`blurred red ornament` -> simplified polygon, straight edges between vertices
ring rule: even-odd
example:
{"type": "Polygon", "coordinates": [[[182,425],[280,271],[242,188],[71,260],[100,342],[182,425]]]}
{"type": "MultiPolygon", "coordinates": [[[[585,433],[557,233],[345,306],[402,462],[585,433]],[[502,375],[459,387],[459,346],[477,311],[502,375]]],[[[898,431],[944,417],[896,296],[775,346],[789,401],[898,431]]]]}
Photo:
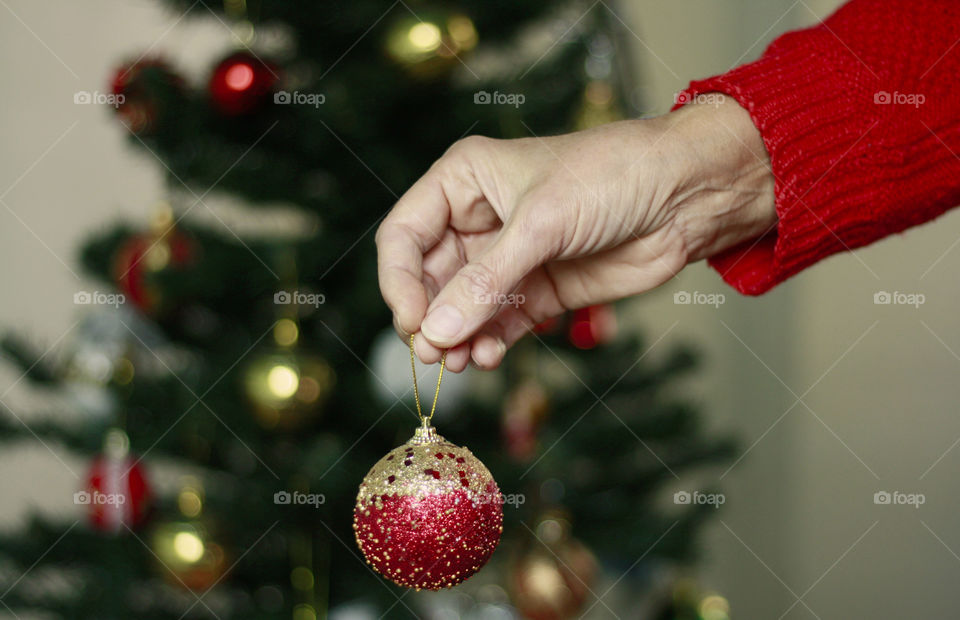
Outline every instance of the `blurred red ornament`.
{"type": "Polygon", "coordinates": [[[262,60],[248,52],[237,52],[222,60],[215,68],[211,76],[208,87],[213,106],[221,113],[228,116],[238,116],[253,112],[267,101],[279,82],[278,69],[273,63],[262,60]]]}
{"type": "Polygon", "coordinates": [[[166,269],[182,269],[191,263],[194,253],[192,244],[189,238],[174,227],[173,213],[167,207],[163,207],[152,217],[150,232],[134,235],[119,247],[113,261],[113,273],[115,282],[119,290],[126,296],[128,301],[148,314],[155,314],[160,311],[165,300],[156,283],[152,281],[154,275],[166,269]]]}
{"type": "Polygon", "coordinates": [[[548,412],[550,403],[545,390],[538,382],[528,379],[518,385],[507,394],[503,407],[501,421],[501,431],[507,454],[517,462],[527,462],[536,454],[538,433],[548,412]]]}
{"type": "Polygon", "coordinates": [[[611,340],[616,334],[617,329],[616,316],[611,305],[596,305],[573,311],[568,330],[568,338],[573,345],[581,349],[592,349],[611,340]]]}
{"type": "Polygon", "coordinates": [[[425,425],[405,444],[391,451],[370,470],[360,487],[354,512],[354,528],[357,542],[368,563],[379,573],[399,585],[410,588],[436,590],[457,585],[478,571],[489,559],[498,544],[502,530],[502,496],[490,472],[468,449],[451,444],[425,425]]]}
{"type": "Polygon", "coordinates": [[[182,77],[176,73],[166,61],[156,58],[145,58],[119,67],[110,83],[116,112],[126,126],[136,134],[146,133],[155,128],[161,118],[169,111],[175,100],[182,96],[184,81],[182,77]]]}
{"type": "Polygon", "coordinates": [[[143,523],[146,517],[151,498],[151,492],[142,465],[128,453],[128,441],[123,431],[113,430],[108,433],[103,454],[94,459],[88,472],[86,488],[74,495],[75,503],[87,506],[91,525],[98,530],[111,533],[119,533],[128,528],[132,529],[143,523]]]}

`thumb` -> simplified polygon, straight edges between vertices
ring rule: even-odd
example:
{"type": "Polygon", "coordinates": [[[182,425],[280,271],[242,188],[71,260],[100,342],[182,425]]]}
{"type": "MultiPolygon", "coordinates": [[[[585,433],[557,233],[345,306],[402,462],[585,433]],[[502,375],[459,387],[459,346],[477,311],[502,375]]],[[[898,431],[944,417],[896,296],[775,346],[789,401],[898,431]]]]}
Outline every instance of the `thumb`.
{"type": "Polygon", "coordinates": [[[431,303],[421,327],[422,335],[437,348],[450,348],[467,340],[496,315],[501,306],[507,302],[525,276],[549,259],[551,242],[545,234],[532,234],[531,228],[512,220],[501,232],[492,245],[481,254],[458,270],[431,303]]]}

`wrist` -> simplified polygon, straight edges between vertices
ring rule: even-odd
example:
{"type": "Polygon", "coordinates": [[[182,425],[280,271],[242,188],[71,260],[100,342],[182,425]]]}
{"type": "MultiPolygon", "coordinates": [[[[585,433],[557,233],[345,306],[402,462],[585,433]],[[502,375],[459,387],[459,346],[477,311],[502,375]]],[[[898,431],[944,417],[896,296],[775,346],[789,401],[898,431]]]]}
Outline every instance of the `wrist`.
{"type": "Polygon", "coordinates": [[[674,146],[682,172],[669,201],[668,207],[683,235],[689,263],[697,261],[764,234],[777,225],[774,194],[774,178],[770,169],[769,157],[761,136],[747,112],[732,98],[719,93],[711,93],[701,102],[696,101],[667,116],[668,129],[675,137],[669,142],[674,146]]]}

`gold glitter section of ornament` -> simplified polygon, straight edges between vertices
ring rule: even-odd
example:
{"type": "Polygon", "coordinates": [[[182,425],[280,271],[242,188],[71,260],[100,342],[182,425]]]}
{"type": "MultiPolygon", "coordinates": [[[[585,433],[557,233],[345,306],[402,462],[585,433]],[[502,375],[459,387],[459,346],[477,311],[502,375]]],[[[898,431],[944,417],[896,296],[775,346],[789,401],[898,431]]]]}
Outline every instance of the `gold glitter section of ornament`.
{"type": "Polygon", "coordinates": [[[481,502],[496,502],[499,498],[486,497],[488,483],[493,480],[492,473],[467,449],[448,442],[431,427],[420,427],[409,441],[391,451],[373,466],[362,482],[357,497],[357,506],[372,502],[379,509],[381,496],[404,496],[423,497],[434,494],[461,491],[465,491],[470,501],[481,502]]]}

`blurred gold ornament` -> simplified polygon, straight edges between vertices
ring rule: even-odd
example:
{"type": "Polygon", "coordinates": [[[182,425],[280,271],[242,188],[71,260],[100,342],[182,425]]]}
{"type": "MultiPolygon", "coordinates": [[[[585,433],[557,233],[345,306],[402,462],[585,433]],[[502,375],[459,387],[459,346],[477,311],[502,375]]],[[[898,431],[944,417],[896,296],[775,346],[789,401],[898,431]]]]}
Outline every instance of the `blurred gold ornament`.
{"type": "MultiPolygon", "coordinates": [[[[294,348],[278,347],[257,354],[247,365],[243,374],[243,384],[245,393],[258,422],[266,429],[288,430],[300,427],[318,413],[329,396],[335,383],[334,370],[320,357],[294,348]]],[[[286,327],[274,331],[277,342],[296,342],[295,325],[286,318],[277,323],[286,327]]]]}
{"type": "Polygon", "coordinates": [[[528,542],[528,547],[515,562],[509,578],[510,591],[512,602],[524,618],[531,620],[562,620],[577,617],[588,597],[598,571],[597,561],[589,549],[570,535],[570,524],[561,513],[548,513],[541,518],[535,530],[536,538],[528,542]]]}
{"type": "Polygon", "coordinates": [[[612,85],[607,80],[591,80],[586,86],[582,102],[575,117],[574,130],[580,130],[587,129],[623,119],[623,115],[617,102],[612,85]]]}
{"type": "Polygon", "coordinates": [[[318,616],[315,609],[311,605],[305,604],[298,604],[293,611],[293,620],[316,620],[318,616]]]}
{"type": "Polygon", "coordinates": [[[431,77],[444,73],[459,63],[458,59],[475,47],[478,39],[472,20],[464,15],[442,8],[418,10],[416,15],[406,15],[397,20],[388,30],[385,46],[387,54],[396,62],[402,65],[412,74],[423,77],[431,77]]]}
{"type": "Polygon", "coordinates": [[[716,593],[709,593],[700,601],[699,608],[700,617],[704,620],[730,620],[730,605],[726,598],[716,593]]]}
{"type": "Polygon", "coordinates": [[[730,620],[731,609],[728,600],[723,596],[715,592],[703,592],[697,582],[689,577],[681,577],[672,584],[669,594],[656,614],[656,618],[689,618],[693,620],[730,620]]]}
{"type": "Polygon", "coordinates": [[[151,537],[151,548],[157,560],[158,567],[163,575],[171,584],[199,591],[205,590],[216,584],[224,574],[228,566],[227,555],[222,546],[214,541],[214,528],[209,520],[201,518],[203,499],[202,487],[196,479],[187,478],[177,498],[177,504],[181,514],[177,520],[156,525],[151,537]]]}

